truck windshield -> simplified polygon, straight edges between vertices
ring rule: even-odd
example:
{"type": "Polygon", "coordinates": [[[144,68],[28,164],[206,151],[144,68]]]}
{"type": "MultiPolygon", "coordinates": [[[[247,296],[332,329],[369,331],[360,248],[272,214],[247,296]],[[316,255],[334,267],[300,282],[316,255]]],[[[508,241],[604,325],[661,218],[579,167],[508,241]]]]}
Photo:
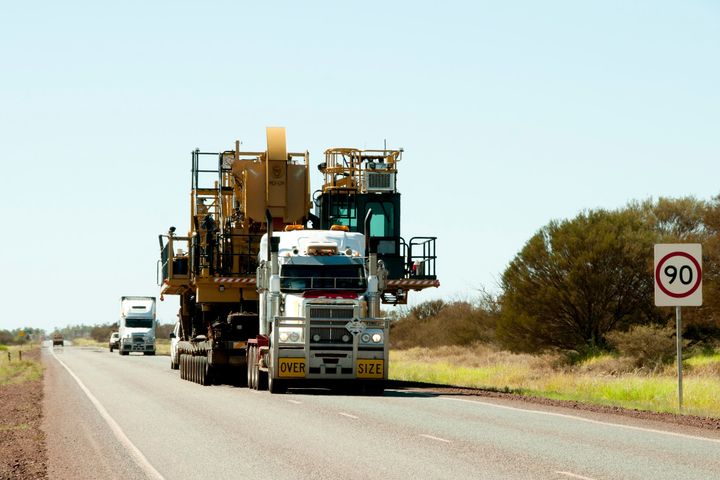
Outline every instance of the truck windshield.
{"type": "Polygon", "coordinates": [[[366,287],[366,281],[364,273],[364,268],[360,265],[290,265],[282,265],[280,281],[282,292],[294,292],[308,290],[342,290],[363,291],[366,287]]]}
{"type": "Polygon", "coordinates": [[[129,318],[125,318],[125,326],[129,328],[151,328],[153,323],[153,319],[145,319],[129,318]]]}

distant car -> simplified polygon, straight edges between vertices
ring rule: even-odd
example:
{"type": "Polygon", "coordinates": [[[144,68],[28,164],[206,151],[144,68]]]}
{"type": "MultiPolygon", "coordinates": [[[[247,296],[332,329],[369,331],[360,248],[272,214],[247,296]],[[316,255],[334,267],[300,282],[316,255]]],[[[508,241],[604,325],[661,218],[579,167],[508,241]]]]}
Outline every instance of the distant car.
{"type": "Polygon", "coordinates": [[[112,354],[113,350],[119,348],[119,340],[120,342],[119,332],[112,332],[112,333],[109,340],[109,349],[112,354]]]}
{"type": "Polygon", "coordinates": [[[179,369],[179,362],[178,343],[180,340],[180,324],[181,323],[177,322],[173,330],[170,334],[170,349],[171,365],[171,369],[179,369]]]}

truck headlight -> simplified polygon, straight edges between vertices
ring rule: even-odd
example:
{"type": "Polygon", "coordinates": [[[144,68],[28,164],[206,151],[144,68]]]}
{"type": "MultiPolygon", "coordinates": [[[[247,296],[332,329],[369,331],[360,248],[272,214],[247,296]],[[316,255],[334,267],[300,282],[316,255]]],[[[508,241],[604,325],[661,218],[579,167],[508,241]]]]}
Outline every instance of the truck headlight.
{"type": "Polygon", "coordinates": [[[301,343],[304,341],[303,336],[303,332],[302,328],[294,327],[278,327],[278,338],[281,343],[301,343]]]}
{"type": "Polygon", "coordinates": [[[376,329],[369,329],[361,334],[360,339],[361,343],[366,344],[383,344],[384,336],[382,330],[376,329]]]}

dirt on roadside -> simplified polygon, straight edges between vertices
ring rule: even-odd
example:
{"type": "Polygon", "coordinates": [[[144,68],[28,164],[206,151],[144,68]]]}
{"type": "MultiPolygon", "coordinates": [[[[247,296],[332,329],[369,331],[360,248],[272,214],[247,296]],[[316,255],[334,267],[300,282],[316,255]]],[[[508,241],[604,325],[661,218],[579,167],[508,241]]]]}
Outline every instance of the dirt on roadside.
{"type": "MultiPolygon", "coordinates": [[[[45,440],[45,434],[41,428],[42,419],[43,379],[0,386],[0,480],[12,479],[17,480],[43,479],[47,478],[47,456],[45,440]]],[[[40,349],[35,349],[22,353],[34,361],[40,361],[40,349]]]]}

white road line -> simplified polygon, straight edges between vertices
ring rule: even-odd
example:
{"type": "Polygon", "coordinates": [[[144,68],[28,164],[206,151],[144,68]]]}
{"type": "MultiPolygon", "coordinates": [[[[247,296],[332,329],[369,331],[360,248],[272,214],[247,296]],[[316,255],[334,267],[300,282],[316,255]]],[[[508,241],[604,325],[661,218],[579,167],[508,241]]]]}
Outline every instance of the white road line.
{"type": "Polygon", "coordinates": [[[434,436],[425,434],[420,434],[419,436],[433,440],[447,443],[451,443],[451,441],[449,440],[434,436]]]}
{"type": "Polygon", "coordinates": [[[354,415],[343,412],[338,412],[340,416],[341,415],[352,419],[358,419],[360,418],[354,415]]]}
{"type": "Polygon", "coordinates": [[[577,479],[582,480],[595,480],[593,478],[575,474],[574,473],[561,471],[556,471],[555,473],[577,479]]]}
{"type": "Polygon", "coordinates": [[[301,404],[303,403],[300,401],[295,400],[287,399],[287,402],[298,405],[301,404]]]}
{"type": "Polygon", "coordinates": [[[600,421],[577,416],[552,412],[514,407],[496,404],[488,402],[446,397],[440,397],[441,399],[446,400],[478,404],[502,409],[564,418],[571,419],[594,424],[622,428],[632,430],[668,435],[682,438],[706,441],[716,443],[720,443],[720,439],[711,438],[673,432],[615,423],[600,421]]]}
{"type": "Polygon", "coordinates": [[[164,478],[150,463],[147,459],[125,434],[121,428],[102,405],[99,401],[87,388],[83,383],[65,363],[56,356],[55,352],[51,350],[53,356],[68,372],[95,407],[103,419],[104,419],[119,442],[129,451],[130,455],[138,466],[148,477],[160,480],[164,480],[164,478]]]}

